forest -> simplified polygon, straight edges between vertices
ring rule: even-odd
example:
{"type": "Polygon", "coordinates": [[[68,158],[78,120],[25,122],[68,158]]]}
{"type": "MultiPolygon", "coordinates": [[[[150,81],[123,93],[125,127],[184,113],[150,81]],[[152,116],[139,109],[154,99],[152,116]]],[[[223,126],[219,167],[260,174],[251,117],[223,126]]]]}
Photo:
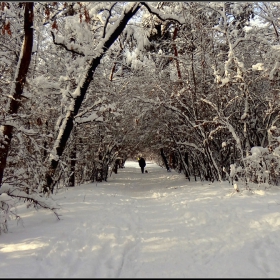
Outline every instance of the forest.
{"type": "Polygon", "coordinates": [[[117,173],[128,158],[136,159],[141,154],[165,168],[184,174],[187,180],[220,181],[241,182],[246,189],[262,184],[268,188],[280,183],[280,118],[279,85],[280,73],[280,4],[276,2],[186,2],[1,2],[0,76],[0,232],[7,230],[7,222],[10,215],[17,217],[17,213],[11,210],[16,200],[25,201],[28,206],[48,208],[56,213],[57,206],[52,199],[58,189],[77,186],[86,182],[101,182],[109,180],[111,172],[117,173]]]}

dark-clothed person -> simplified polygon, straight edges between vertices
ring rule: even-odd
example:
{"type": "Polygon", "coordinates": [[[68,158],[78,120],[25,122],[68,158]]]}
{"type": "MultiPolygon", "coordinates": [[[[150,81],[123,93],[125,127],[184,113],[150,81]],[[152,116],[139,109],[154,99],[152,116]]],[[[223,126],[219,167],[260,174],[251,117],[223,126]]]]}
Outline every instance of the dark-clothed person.
{"type": "Polygon", "coordinates": [[[144,173],[144,169],[146,165],[145,159],[143,157],[139,157],[141,158],[138,158],[139,165],[141,169],[141,172],[144,173]]]}

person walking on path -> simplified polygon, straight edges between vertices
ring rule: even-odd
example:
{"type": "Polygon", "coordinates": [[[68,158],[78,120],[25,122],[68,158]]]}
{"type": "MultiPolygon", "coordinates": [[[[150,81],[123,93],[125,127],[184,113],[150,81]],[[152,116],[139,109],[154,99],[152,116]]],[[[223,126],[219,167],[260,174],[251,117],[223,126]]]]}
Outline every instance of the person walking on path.
{"type": "Polygon", "coordinates": [[[144,169],[146,165],[145,159],[142,157],[138,157],[139,166],[140,166],[142,174],[143,172],[144,174],[144,169]]]}

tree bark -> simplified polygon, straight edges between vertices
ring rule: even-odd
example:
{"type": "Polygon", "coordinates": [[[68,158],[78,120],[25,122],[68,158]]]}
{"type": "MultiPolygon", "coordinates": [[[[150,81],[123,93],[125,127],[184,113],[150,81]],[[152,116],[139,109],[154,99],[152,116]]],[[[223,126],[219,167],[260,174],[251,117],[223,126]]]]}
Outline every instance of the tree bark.
{"type": "Polygon", "coordinates": [[[75,175],[76,167],[75,169],[76,163],[76,144],[74,144],[74,148],[73,146],[71,153],[70,154],[70,172],[69,185],[70,187],[74,187],[75,185],[75,175]]]}
{"type": "Polygon", "coordinates": [[[162,158],[164,162],[165,166],[168,172],[169,170],[170,172],[170,166],[169,168],[168,162],[164,153],[163,148],[161,148],[160,151],[162,158]]]}
{"type": "Polygon", "coordinates": [[[178,78],[180,80],[180,84],[182,85],[182,81],[181,83],[182,77],[181,72],[178,59],[178,53],[175,41],[176,37],[177,37],[178,29],[176,26],[174,32],[173,36],[174,46],[173,44],[174,50],[175,61],[176,65],[178,78]]]}
{"type": "Polygon", "coordinates": [[[110,27],[115,29],[111,32],[109,32],[101,42],[100,51],[97,51],[97,55],[93,57],[93,58],[87,70],[86,76],[76,90],[80,93],[77,95],[68,109],[65,117],[62,123],[56,140],[54,146],[53,151],[57,154],[53,157],[51,157],[49,167],[45,177],[46,179],[46,184],[43,191],[53,193],[54,184],[53,178],[54,174],[59,162],[59,159],[63,153],[68,139],[73,128],[73,122],[74,118],[77,114],[85,97],[86,93],[97,67],[100,63],[100,61],[107,51],[122,32],[126,26],[128,22],[136,13],[140,7],[140,3],[138,2],[129,4],[129,7],[125,9],[119,22],[110,27]]]}
{"type": "MultiPolygon", "coordinates": [[[[24,21],[24,38],[21,51],[20,56],[15,73],[15,82],[12,86],[11,93],[11,97],[8,103],[7,107],[7,111],[8,115],[17,114],[19,107],[21,103],[21,98],[26,80],[26,76],[29,69],[31,59],[33,43],[33,21],[34,15],[33,11],[34,3],[32,2],[25,2],[24,21]]],[[[9,125],[2,125],[1,129],[3,133],[3,139],[0,140],[0,188],[2,185],[4,172],[7,162],[8,154],[10,150],[11,141],[13,136],[13,126],[9,125]]]]}

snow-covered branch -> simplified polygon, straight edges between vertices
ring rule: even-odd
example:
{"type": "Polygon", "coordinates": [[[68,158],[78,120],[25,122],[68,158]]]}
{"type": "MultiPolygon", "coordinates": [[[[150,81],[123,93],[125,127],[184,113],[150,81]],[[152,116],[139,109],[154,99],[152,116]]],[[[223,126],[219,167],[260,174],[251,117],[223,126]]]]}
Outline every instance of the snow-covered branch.
{"type": "Polygon", "coordinates": [[[21,199],[31,202],[34,206],[39,206],[45,209],[49,209],[50,210],[55,214],[58,219],[60,215],[56,211],[60,209],[60,207],[54,200],[49,197],[47,198],[35,190],[33,190],[29,189],[29,192],[24,191],[21,187],[11,186],[5,185],[0,188],[0,196],[2,196],[2,194],[5,194],[12,198],[21,199]]]}
{"type": "Polygon", "coordinates": [[[175,21],[182,25],[183,24],[185,23],[185,20],[173,14],[167,14],[162,12],[156,8],[155,8],[152,6],[147,2],[139,2],[144,6],[145,6],[150,13],[156,15],[159,19],[163,21],[170,20],[175,21]]]}

